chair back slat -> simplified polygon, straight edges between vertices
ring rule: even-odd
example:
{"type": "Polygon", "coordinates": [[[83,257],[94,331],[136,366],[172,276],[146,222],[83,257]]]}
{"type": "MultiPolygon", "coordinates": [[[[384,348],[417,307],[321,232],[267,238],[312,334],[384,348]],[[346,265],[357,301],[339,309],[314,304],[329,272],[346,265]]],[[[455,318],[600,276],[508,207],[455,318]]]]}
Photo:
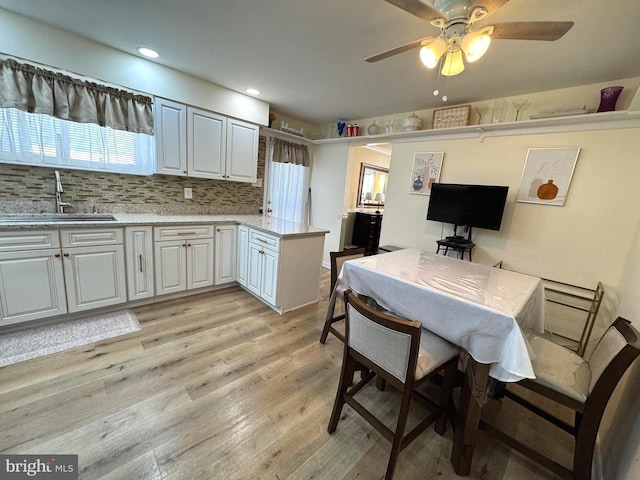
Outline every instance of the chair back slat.
{"type": "MultiPolygon", "coordinates": [[[[638,355],[638,332],[631,325],[629,321],[619,317],[607,330],[596,346],[588,361],[591,372],[591,379],[589,389],[590,394],[600,379],[604,371],[620,357],[621,352],[627,347],[631,348],[636,350],[636,355],[638,355]]],[[[605,380],[617,383],[618,379],[608,378],[605,380]]]]}
{"type": "Polygon", "coordinates": [[[353,306],[349,305],[349,328],[348,345],[395,377],[402,382],[406,381],[411,350],[411,335],[400,332],[383,326],[366,317],[356,310],[353,306]]]}
{"type": "Polygon", "coordinates": [[[330,286],[332,292],[334,288],[337,281],[338,276],[341,270],[343,265],[345,261],[361,258],[365,256],[365,248],[360,248],[358,249],[354,249],[335,252],[330,252],[331,274],[331,282],[330,286]]]}
{"type": "Polygon", "coordinates": [[[345,334],[347,347],[356,351],[371,362],[391,375],[402,383],[412,383],[414,379],[421,337],[421,322],[407,320],[387,314],[372,307],[363,299],[357,297],[350,289],[344,293],[345,301],[345,308],[347,312],[345,334]]]}

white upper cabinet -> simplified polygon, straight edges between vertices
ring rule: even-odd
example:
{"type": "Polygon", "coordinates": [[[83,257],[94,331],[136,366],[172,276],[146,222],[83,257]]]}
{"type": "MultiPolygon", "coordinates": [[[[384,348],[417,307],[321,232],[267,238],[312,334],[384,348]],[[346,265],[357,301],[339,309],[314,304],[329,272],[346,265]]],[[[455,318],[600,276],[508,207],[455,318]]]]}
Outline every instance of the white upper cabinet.
{"type": "Polygon", "coordinates": [[[155,104],[156,114],[156,127],[157,173],[253,183],[257,181],[257,165],[259,126],[231,118],[211,112],[191,107],[164,99],[156,98],[155,104]]]}
{"type": "Polygon", "coordinates": [[[226,179],[235,181],[255,183],[257,179],[257,166],[258,148],[259,130],[258,126],[249,123],[234,119],[228,119],[227,128],[227,168],[226,179]]]}
{"type": "Polygon", "coordinates": [[[154,108],[155,108],[155,123],[154,128],[156,139],[156,173],[174,175],[187,175],[187,169],[186,143],[187,139],[187,110],[185,105],[156,97],[154,108]]]}
{"type": "Polygon", "coordinates": [[[227,118],[211,112],[188,107],[187,112],[188,121],[187,134],[188,141],[187,146],[187,170],[189,176],[216,179],[225,179],[226,141],[227,118]]]}

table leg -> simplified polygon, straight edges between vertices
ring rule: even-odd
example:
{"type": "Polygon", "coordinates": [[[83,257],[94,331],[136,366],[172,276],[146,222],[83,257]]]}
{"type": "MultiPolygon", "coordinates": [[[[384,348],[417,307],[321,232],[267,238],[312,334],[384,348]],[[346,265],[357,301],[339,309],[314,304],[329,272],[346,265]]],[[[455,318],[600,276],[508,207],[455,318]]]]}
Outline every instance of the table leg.
{"type": "Polygon", "coordinates": [[[454,438],[451,460],[455,473],[462,476],[469,475],[475,445],[482,407],[485,402],[489,376],[489,364],[478,363],[470,355],[467,364],[458,413],[455,421],[454,438]]]}

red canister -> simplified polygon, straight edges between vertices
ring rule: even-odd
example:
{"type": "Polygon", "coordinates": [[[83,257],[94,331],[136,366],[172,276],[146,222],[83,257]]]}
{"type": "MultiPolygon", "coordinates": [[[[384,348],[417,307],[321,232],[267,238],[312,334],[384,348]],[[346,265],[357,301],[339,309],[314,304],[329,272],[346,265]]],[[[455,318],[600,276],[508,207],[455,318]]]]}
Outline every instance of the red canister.
{"type": "Polygon", "coordinates": [[[352,138],[354,129],[353,125],[348,125],[347,128],[347,136],[352,138]]]}
{"type": "Polygon", "coordinates": [[[353,136],[359,136],[360,127],[356,124],[354,124],[353,127],[353,136]]]}

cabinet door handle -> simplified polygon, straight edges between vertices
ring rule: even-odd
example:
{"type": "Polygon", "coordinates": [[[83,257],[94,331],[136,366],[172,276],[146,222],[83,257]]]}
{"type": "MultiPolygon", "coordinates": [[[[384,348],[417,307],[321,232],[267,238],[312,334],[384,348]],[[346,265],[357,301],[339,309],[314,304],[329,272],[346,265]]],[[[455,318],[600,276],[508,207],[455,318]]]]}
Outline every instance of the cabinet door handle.
{"type": "Polygon", "coordinates": [[[196,235],[199,233],[195,231],[192,231],[188,232],[178,232],[175,234],[183,236],[186,235],[196,235]]]}
{"type": "Polygon", "coordinates": [[[139,271],[142,272],[143,272],[143,261],[142,254],[140,254],[139,257],[139,271]]]}
{"type": "Polygon", "coordinates": [[[188,247],[191,247],[191,244],[187,244],[188,247]]]}
{"type": "Polygon", "coordinates": [[[59,258],[61,257],[61,254],[57,253],[58,254],[54,254],[54,257],[59,258]]]}
{"type": "Polygon", "coordinates": [[[71,255],[68,253],[64,253],[63,255],[64,257],[68,257],[71,255]]]}
{"type": "Polygon", "coordinates": [[[268,243],[268,241],[262,238],[256,237],[257,240],[263,243],[268,243]]]}

